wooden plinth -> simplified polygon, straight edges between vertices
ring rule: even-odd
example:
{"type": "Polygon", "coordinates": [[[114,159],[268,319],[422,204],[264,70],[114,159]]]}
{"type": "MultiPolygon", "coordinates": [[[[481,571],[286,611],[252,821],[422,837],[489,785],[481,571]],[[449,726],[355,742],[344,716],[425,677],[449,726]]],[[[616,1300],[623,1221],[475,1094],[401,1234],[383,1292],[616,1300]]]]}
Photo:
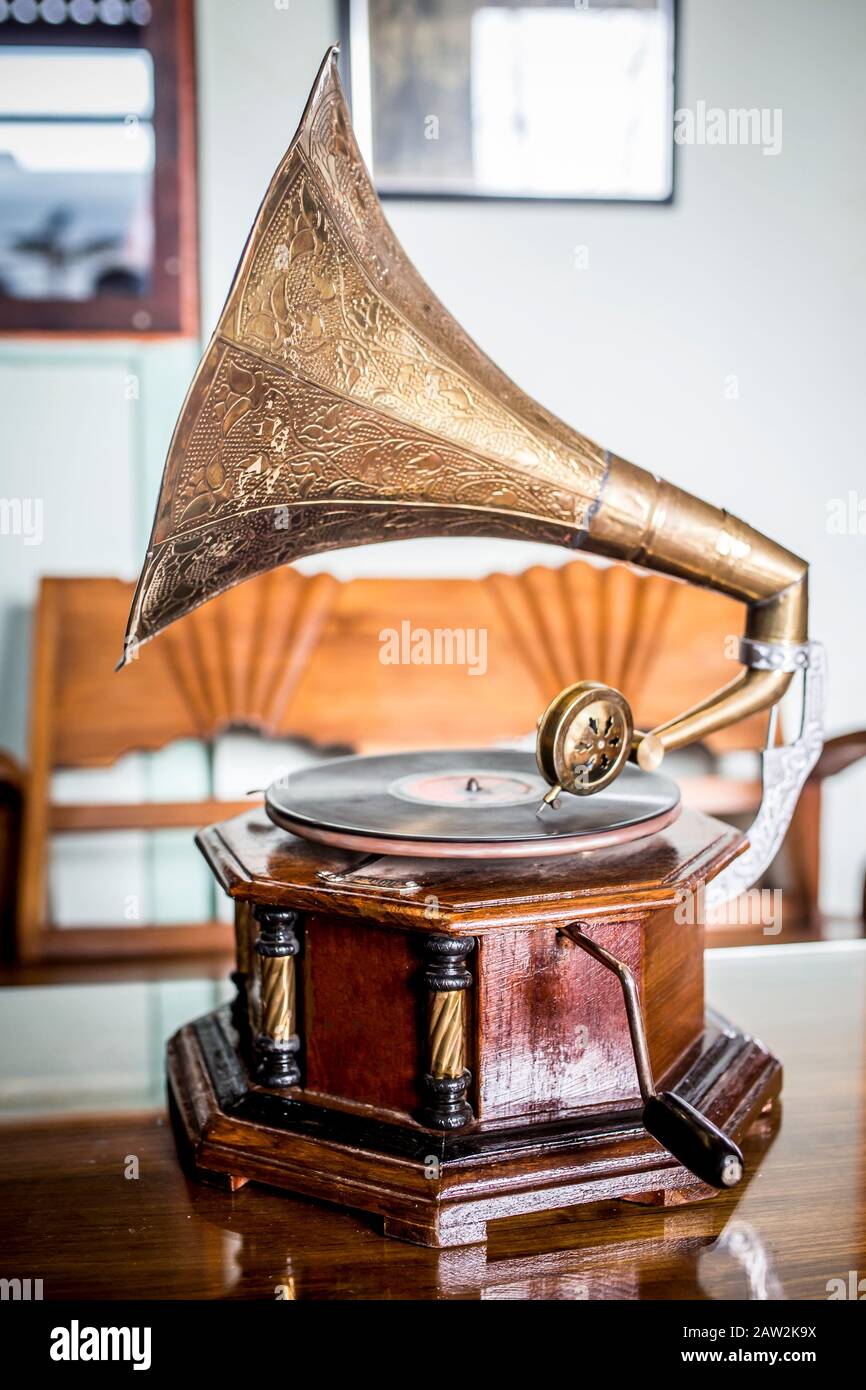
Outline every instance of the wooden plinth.
{"type": "MultiPolygon", "coordinates": [[[[495,1128],[475,1123],[454,1132],[438,1132],[415,1123],[390,1123],[362,1109],[314,1105],[295,1087],[288,1091],[262,1087],[252,1079],[227,1007],[182,1028],[169,1043],[167,1072],[180,1150],[194,1176],[236,1189],[251,1180],[381,1216],[386,1234],[426,1246],[451,1247],[485,1242],[488,1223],[500,1218],[615,1198],[668,1205],[701,1200],[714,1194],[679,1165],[644,1132],[635,1106],[609,1105],[544,1122],[495,1128]]],[[[781,1067],[762,1045],[709,1014],[702,1034],[670,1081],[678,1092],[738,1141],[780,1093],[781,1067]]]]}
{"type": "Polygon", "coordinates": [[[744,849],[740,832],[687,810],[674,825],[645,839],[581,855],[519,860],[375,859],[298,840],[253,812],[202,832],[197,843],[236,908],[236,1003],[183,1028],[169,1044],[169,1076],[180,1144],[195,1174],[236,1188],[250,1179],[375,1214],[390,1235],[437,1248],[484,1242],[490,1220],[612,1198],[672,1204],[712,1194],[643,1130],[634,1053],[620,984],[602,963],[576,947],[566,928],[575,927],[626,965],[640,998],[648,1057],[657,1086],[677,1092],[736,1140],[780,1091],[780,1066],[760,1044],[705,1014],[702,925],[690,908],[699,889],[744,849]]]}

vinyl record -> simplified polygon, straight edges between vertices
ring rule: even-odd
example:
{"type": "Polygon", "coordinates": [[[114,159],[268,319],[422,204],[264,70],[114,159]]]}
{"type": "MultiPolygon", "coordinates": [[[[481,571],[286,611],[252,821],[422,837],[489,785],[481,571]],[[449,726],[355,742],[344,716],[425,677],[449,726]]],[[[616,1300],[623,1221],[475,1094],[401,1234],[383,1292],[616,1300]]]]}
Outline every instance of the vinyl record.
{"type": "Polygon", "coordinates": [[[266,792],[266,810],[273,822],[290,832],[325,844],[372,853],[453,857],[515,857],[572,852],[618,844],[654,833],[674,821],[680,810],[680,790],[668,777],[627,766],[613,785],[591,797],[560,796],[559,808],[538,809],[549,786],[539,774],[531,753],[505,749],[440,750],[360,757],[350,756],[306,768],[272,784],[266,792]]]}

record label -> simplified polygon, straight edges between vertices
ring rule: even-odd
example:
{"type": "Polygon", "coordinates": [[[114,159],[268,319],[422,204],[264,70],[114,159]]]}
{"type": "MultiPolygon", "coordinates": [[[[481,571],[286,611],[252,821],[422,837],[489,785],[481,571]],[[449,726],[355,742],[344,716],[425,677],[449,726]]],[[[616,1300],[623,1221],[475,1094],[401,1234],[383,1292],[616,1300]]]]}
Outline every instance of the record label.
{"type": "Polygon", "coordinates": [[[482,771],[476,766],[433,774],[427,773],[413,773],[396,779],[388,790],[394,795],[415,803],[433,806],[471,807],[476,810],[530,804],[537,805],[548,789],[547,785],[539,775],[518,776],[511,774],[482,771]]]}

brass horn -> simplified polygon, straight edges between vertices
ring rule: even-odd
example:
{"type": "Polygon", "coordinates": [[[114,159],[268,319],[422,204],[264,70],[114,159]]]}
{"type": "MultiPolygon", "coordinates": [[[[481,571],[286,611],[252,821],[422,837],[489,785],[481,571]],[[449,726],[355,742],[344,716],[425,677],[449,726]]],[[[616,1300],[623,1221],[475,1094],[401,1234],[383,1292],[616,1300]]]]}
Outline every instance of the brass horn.
{"type": "Polygon", "coordinates": [[[324,59],[295,137],[270,184],[249,237],[220,319],[185,400],[169,451],[149,547],[130,614],[124,656],[196,606],[245,579],[308,554],[391,539],[441,535],[511,537],[553,543],[634,564],[722,592],[748,605],[740,675],[700,704],[646,733],[633,733],[628,707],[620,693],[584,683],[560,694],[539,722],[538,765],[556,790],[592,793],[612,780],[631,753],[646,770],[656,767],[665,753],[779,701],[797,669],[807,666],[807,563],[741,521],[616,456],[574,431],[520,391],[473,343],[425,285],[398,244],[387,222],[354,138],[332,48],[324,59]]]}

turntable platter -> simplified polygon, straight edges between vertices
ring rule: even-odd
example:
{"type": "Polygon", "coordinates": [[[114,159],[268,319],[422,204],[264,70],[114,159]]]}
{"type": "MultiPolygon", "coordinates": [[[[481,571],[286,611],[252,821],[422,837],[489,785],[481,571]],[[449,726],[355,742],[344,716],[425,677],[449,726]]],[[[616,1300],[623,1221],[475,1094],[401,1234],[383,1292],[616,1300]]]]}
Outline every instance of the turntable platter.
{"type": "Polygon", "coordinates": [[[295,835],[330,845],[370,853],[427,857],[492,858],[560,854],[610,846],[656,833],[675,820],[681,810],[679,788],[668,777],[627,766],[613,785],[591,797],[561,796],[558,809],[537,810],[549,786],[537,771],[533,755],[519,750],[473,749],[345,757],[303,769],[273,783],[266,792],[266,810],[272,821],[295,835]]]}

